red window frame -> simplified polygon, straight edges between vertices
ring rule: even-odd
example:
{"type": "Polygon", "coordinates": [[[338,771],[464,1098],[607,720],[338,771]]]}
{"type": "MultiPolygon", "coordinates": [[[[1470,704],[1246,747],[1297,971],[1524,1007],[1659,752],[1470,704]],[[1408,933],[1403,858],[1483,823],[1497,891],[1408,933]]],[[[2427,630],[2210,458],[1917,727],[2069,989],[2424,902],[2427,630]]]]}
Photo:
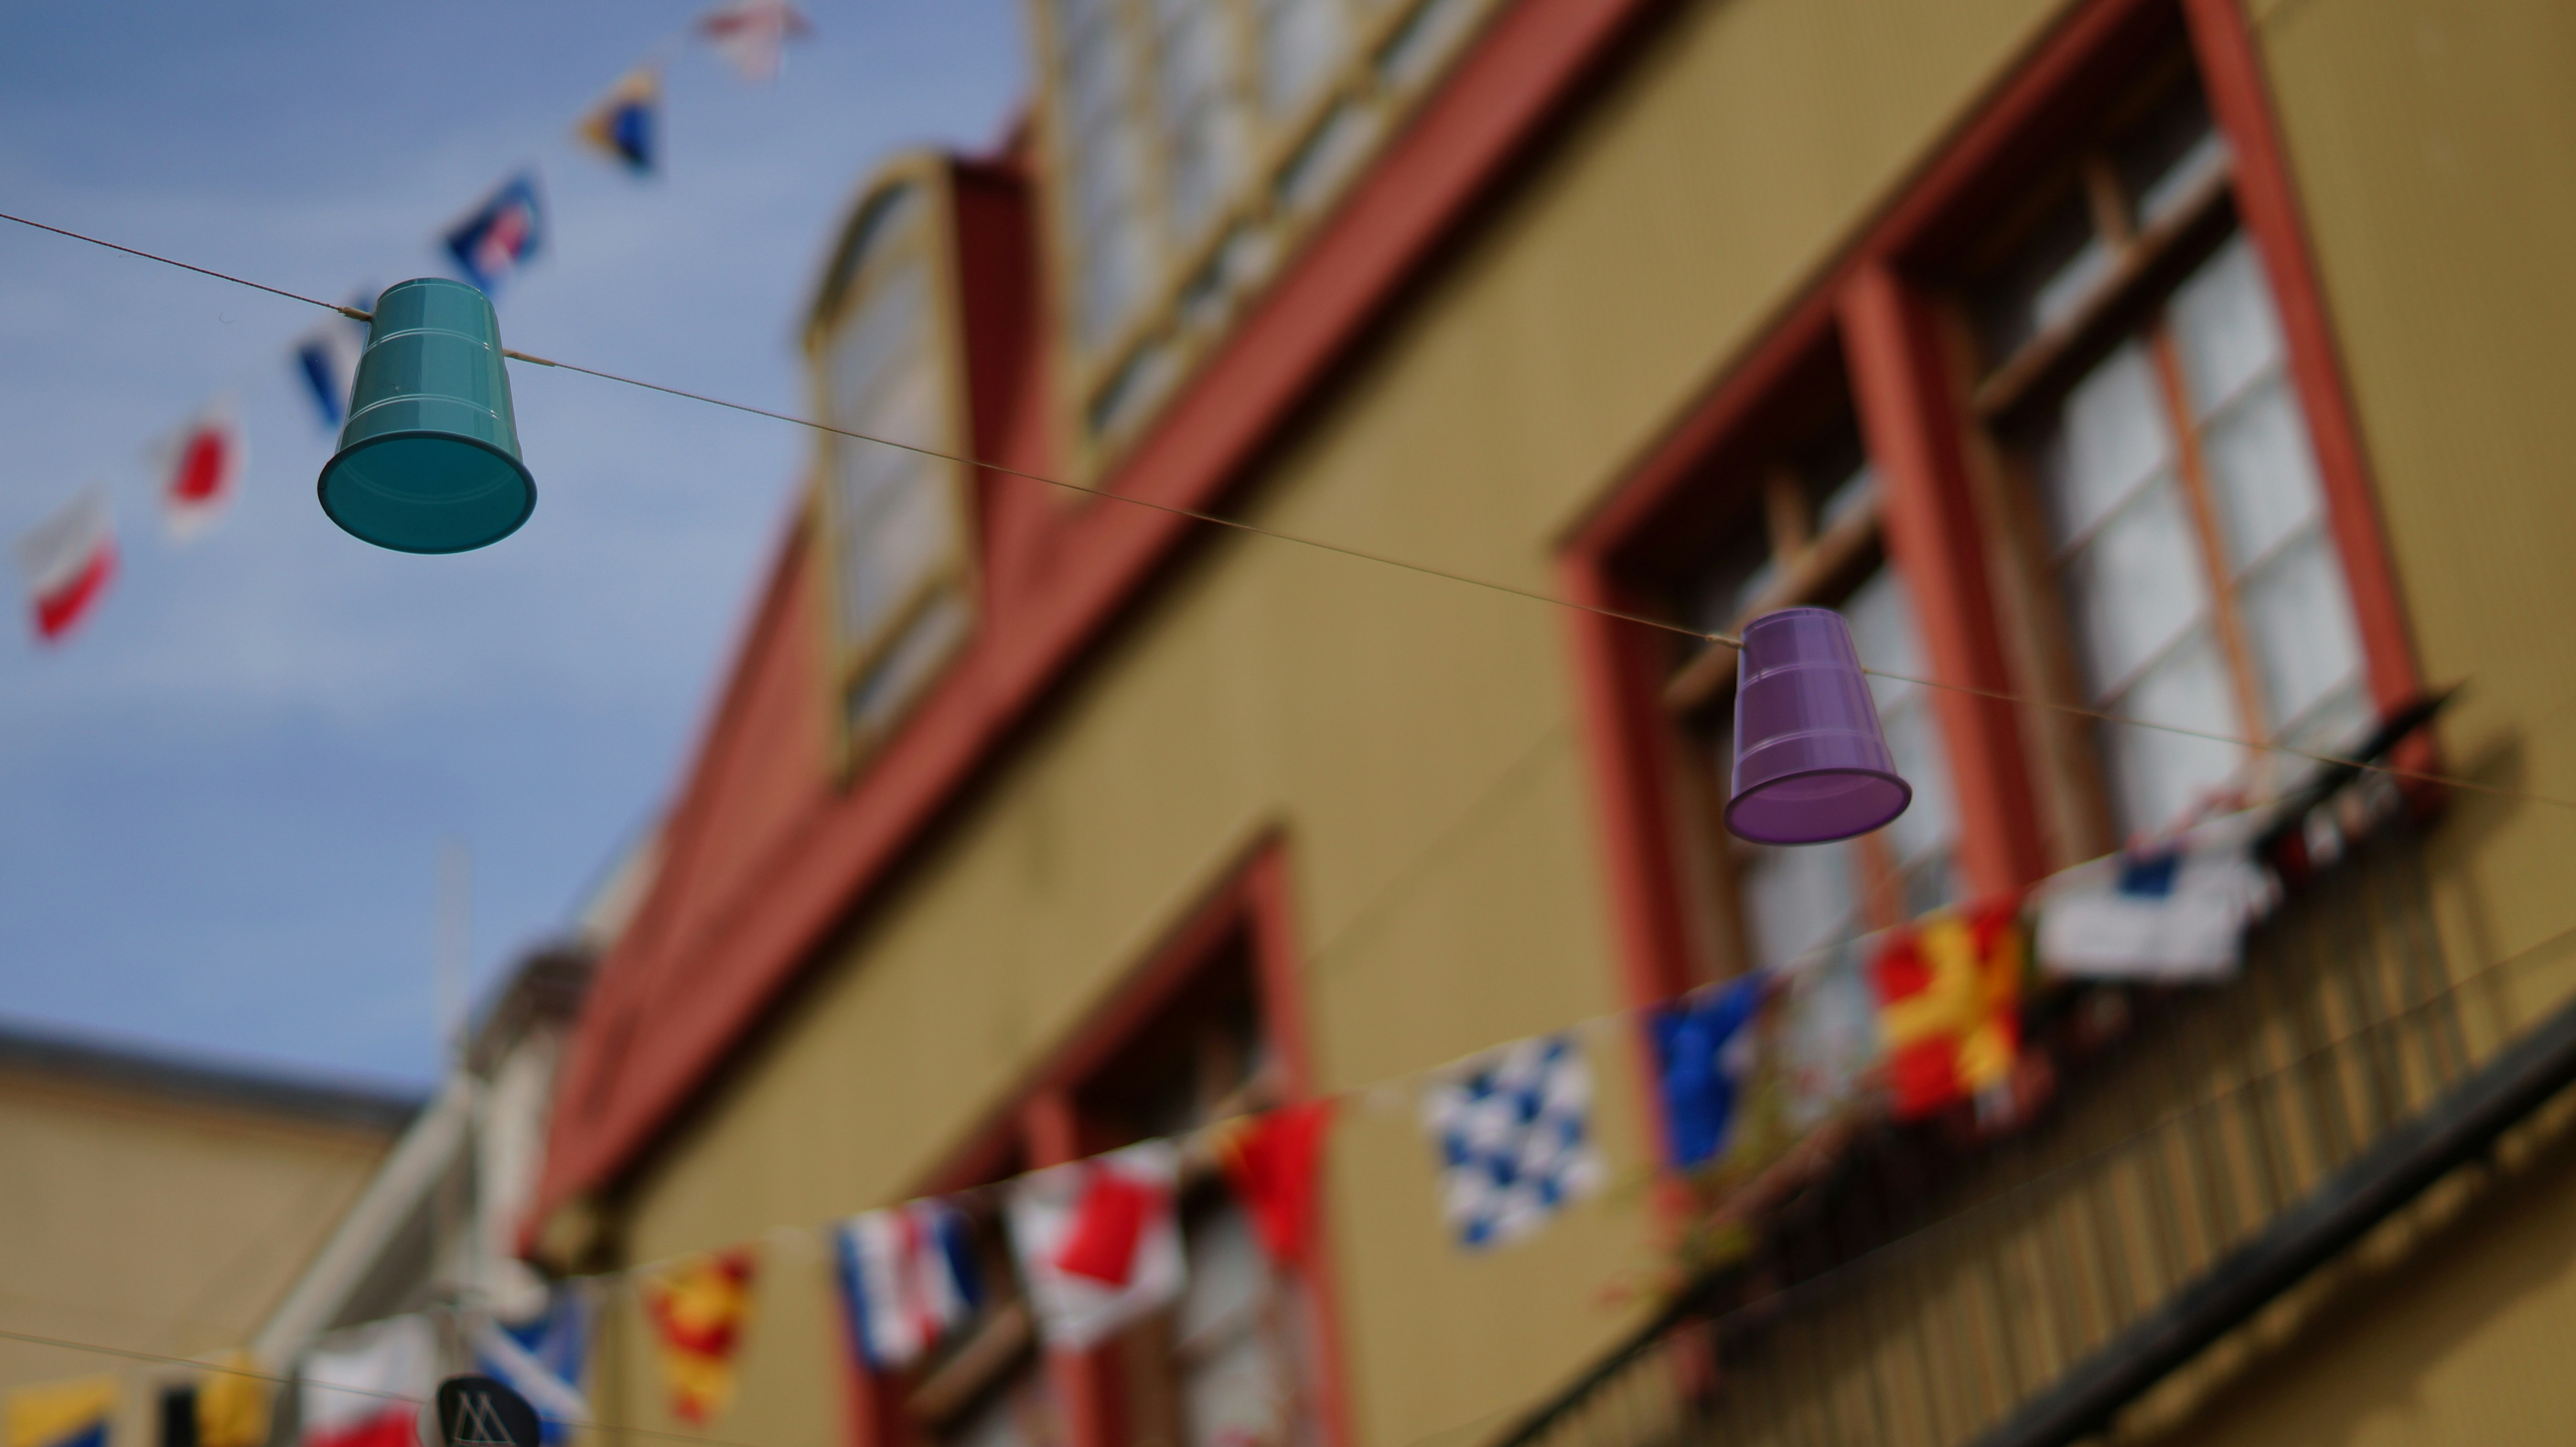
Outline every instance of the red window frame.
{"type": "MultiPolygon", "coordinates": [[[[2422,683],[2360,438],[2268,98],[2254,38],[2238,0],[2081,0],[2027,53],[1886,210],[1705,393],[1566,541],[1559,558],[1562,587],[1580,602],[1637,613],[1658,606],[1630,581],[1628,556],[1685,502],[1710,464],[1749,431],[1820,353],[1838,343],[1867,449],[1879,472],[1888,554],[1904,574],[1935,680],[1994,693],[2037,693],[2013,668],[1994,607],[1985,508],[1968,467],[1970,414],[1926,274],[1940,245],[2048,156],[2057,134],[2146,57],[2179,41],[2189,47],[2215,124],[2233,148],[2237,213],[2272,281],[2294,390],[2308,420],[2333,536],[2350,586],[2373,702],[2383,709],[2417,695],[2422,683]]],[[[1663,638],[1610,617],[1575,614],[1572,641],[1626,994],[1638,1006],[1676,995],[1695,977],[1672,728],[1661,703],[1663,638]]],[[[2032,884],[2049,868],[2017,707],[1948,688],[1935,695],[1957,789],[1959,875],[1972,895],[2032,884]]]]}
{"type": "MultiPolygon", "coordinates": [[[[1267,1045],[1276,1064],[1282,1105],[1312,1099],[1315,1089],[1301,984],[1289,864],[1285,842],[1275,834],[1261,838],[1209,893],[948,1162],[928,1176],[915,1194],[951,1193],[994,1181],[1013,1171],[1064,1164],[1119,1142],[1104,1141],[1079,1108],[1080,1097],[1171,1004],[1237,947],[1247,951],[1267,1045]]],[[[1040,1348],[1069,1447],[1117,1447],[1125,1438],[1114,1342],[1083,1353],[1040,1348]]],[[[1326,1212],[1312,1213],[1297,1279],[1312,1300],[1316,1340],[1310,1343],[1311,1386],[1328,1447],[1350,1442],[1326,1212]]],[[[851,1398],[849,1447],[908,1447],[924,1438],[903,1417],[903,1405],[862,1363],[853,1343],[844,1342],[851,1398]]]]}

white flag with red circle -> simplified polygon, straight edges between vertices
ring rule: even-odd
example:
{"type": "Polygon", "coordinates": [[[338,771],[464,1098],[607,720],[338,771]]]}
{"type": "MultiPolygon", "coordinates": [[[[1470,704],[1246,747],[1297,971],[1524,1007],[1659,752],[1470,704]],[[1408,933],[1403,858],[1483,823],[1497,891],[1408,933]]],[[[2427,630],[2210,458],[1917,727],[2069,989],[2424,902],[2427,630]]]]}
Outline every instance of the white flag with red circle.
{"type": "Polygon", "coordinates": [[[1179,1156],[1172,1143],[1157,1140],[1025,1176],[1015,1186],[1008,1211],[1012,1242],[1045,1340],[1072,1350],[1087,1349],[1179,1299],[1186,1277],[1176,1212],[1179,1156]]]}
{"type": "Polygon", "coordinates": [[[227,398],[210,405],[178,431],[161,449],[159,495],[166,526],[173,539],[187,541],[213,522],[230,504],[238,492],[247,462],[247,437],[236,411],[227,398]]]}
{"type": "Polygon", "coordinates": [[[117,559],[112,514],[105,485],[94,482],[82,488],[67,504],[16,540],[17,560],[29,590],[33,621],[38,637],[48,643],[61,641],[93,610],[115,574],[117,559]]]}

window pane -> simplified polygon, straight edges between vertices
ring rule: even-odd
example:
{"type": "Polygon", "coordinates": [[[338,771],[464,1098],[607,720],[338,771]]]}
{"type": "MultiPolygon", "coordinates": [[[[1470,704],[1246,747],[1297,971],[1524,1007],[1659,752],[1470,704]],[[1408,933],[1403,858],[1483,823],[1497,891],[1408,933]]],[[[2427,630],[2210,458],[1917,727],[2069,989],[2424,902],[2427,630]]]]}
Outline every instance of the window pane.
{"type": "Polygon", "coordinates": [[[2096,231],[2081,191],[2070,185],[2017,255],[1978,296],[1979,319],[1990,363],[1999,364],[2025,343],[2080,306],[2110,272],[2116,253],[2096,231]]]}
{"type": "Polygon", "coordinates": [[[2361,658],[2345,582],[2327,539],[2312,529],[2245,581],[2240,607],[2264,693],[2263,705],[2268,725],[2275,734],[2295,726],[2331,692],[2359,677],[2361,658]]]}
{"type": "Polygon", "coordinates": [[[2070,391],[2055,429],[2039,450],[2041,483],[2057,546],[2063,548],[2083,538],[2168,465],[2172,453],[2171,436],[2153,366],[2143,344],[2132,340],[2099,363],[2070,391]]]}
{"type": "Polygon", "coordinates": [[[2116,162],[2134,219],[2141,228],[2152,226],[2169,216],[2209,178],[2223,167],[2228,154],[2224,139],[2216,132],[2199,86],[2185,82],[2156,107],[2145,120],[2118,143],[2116,162]]]}
{"type": "Polygon", "coordinates": [[[1196,240],[1216,211],[1240,187],[1243,158],[1241,123],[1228,86],[1235,59],[1226,14],[1213,5],[1166,0],[1167,20],[1159,35],[1158,80],[1159,114],[1170,159],[1169,191],[1172,235],[1182,246],[1196,240]]]}
{"type": "MultiPolygon", "coordinates": [[[[2231,785],[2245,765],[2243,748],[2158,730],[2105,723],[2101,733],[2124,831],[2158,830],[2178,822],[2209,793],[2231,785]]],[[[2112,711],[2143,720],[2234,736],[2239,727],[2224,661],[2210,632],[2203,628],[2146,674],[2133,689],[2110,703],[2112,711]]]]}
{"type": "Polygon", "coordinates": [[[1266,1321],[1274,1290],[1267,1262],[1245,1212],[1229,1198],[1192,1213],[1183,1226],[1189,1278],[1177,1310],[1176,1343],[1186,1440],[1191,1447],[1227,1447],[1287,1441],[1292,1413],[1289,1384],[1266,1321]]]}
{"type": "Polygon", "coordinates": [[[2173,295],[2169,314],[2194,415],[2204,419],[2234,395],[2279,364],[2283,350],[2271,296],[2250,241],[2240,232],[2194,272],[2173,295]]]}
{"type": "Polygon", "coordinates": [[[2093,693],[2097,699],[2116,690],[2204,616],[2208,598],[2195,539],[2178,488],[2169,476],[2159,478],[2145,494],[2101,527],[2094,537],[2068,564],[2063,578],[2093,693]]]}
{"type": "Polygon", "coordinates": [[[1741,878],[1741,892],[1748,918],[1750,941],[1757,966],[1769,968],[1788,964],[1838,937],[1856,916],[1858,901],[1849,843],[1791,847],[1764,846],[1754,849],[1741,878]]]}
{"type": "Polygon", "coordinates": [[[1348,27],[1341,0],[1259,0],[1259,52],[1264,104],[1275,117],[1285,117],[1311,98],[1318,84],[1343,60],[1349,45],[1348,27]]]}
{"type": "Polygon", "coordinates": [[[927,268],[917,259],[877,274],[856,315],[844,321],[826,351],[835,422],[858,430],[869,419],[872,402],[890,381],[918,367],[929,299],[927,268]]]}
{"type": "MultiPolygon", "coordinates": [[[[1886,839],[1901,870],[1930,873],[1925,881],[1935,897],[1906,901],[1909,915],[1939,903],[1946,894],[1946,872],[1929,869],[1951,850],[1956,834],[1956,817],[1943,742],[1924,686],[1875,676],[1869,683],[1898,772],[1915,790],[1906,812],[1886,828],[1886,839]]],[[[1892,568],[1881,567],[1842,607],[1863,665],[1919,678],[1928,673],[1911,609],[1900,580],[1892,568]]]]}
{"type": "Polygon", "coordinates": [[[2321,515],[2321,492],[2304,420],[2281,375],[2276,372],[2212,421],[2202,441],[2232,569],[2240,574],[2321,515]]]}

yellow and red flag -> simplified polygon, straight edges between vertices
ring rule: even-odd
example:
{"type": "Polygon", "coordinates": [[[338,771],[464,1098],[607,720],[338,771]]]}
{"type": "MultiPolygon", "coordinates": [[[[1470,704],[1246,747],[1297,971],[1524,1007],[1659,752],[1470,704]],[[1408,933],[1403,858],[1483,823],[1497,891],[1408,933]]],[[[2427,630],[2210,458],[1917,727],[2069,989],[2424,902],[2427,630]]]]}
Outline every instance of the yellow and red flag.
{"type": "Polygon", "coordinates": [[[730,1403],[735,1385],[734,1359],[750,1315],[750,1290],[755,1264],[750,1248],[739,1248],[701,1255],[649,1278],[644,1287],[644,1309],[657,1337],[659,1359],[674,1415],[691,1425],[703,1425],[730,1403]]]}
{"type": "Polygon", "coordinates": [[[1955,1101],[2007,1085],[2019,1053],[2019,1011],[2029,952],[2016,898],[1962,912],[1944,912],[1889,935],[1871,965],[1895,1115],[1900,1119],[1921,1118],[1955,1101]]]}

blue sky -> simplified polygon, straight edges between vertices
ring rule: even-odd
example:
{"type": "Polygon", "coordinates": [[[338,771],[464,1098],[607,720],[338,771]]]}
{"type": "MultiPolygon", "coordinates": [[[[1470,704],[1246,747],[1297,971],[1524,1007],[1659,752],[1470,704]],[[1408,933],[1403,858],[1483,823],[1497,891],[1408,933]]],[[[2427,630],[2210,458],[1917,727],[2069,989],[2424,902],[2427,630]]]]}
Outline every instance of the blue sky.
{"type": "MultiPolygon", "coordinates": [[[[392,1080],[426,1081],[434,1064],[436,871],[443,842],[461,839],[473,856],[475,985],[564,923],[605,862],[668,798],[784,518],[810,443],[796,429],[566,374],[513,368],[521,441],[542,493],[530,525],[482,553],[427,559],[372,550],[332,528],[312,499],[330,440],[286,370],[289,346],[320,314],[294,303],[0,224],[0,534],[13,538],[94,477],[114,491],[125,569],[100,611],[65,647],[39,648],[20,615],[0,631],[0,1018],[392,1080]],[[241,501],[214,530],[182,549],[160,535],[144,457],[156,436],[226,389],[240,400],[252,462],[241,501]]],[[[876,162],[913,144],[986,148],[1007,125],[1025,85],[1016,0],[809,0],[816,31],[768,89],[746,87],[705,50],[681,50],[667,74],[666,175],[641,184],[575,146],[569,130],[590,101],[703,3],[245,3],[19,7],[0,55],[0,208],[319,295],[440,271],[433,237],[514,169],[537,166],[551,212],[547,254],[496,299],[509,345],[784,410],[805,410],[791,337],[833,222],[876,162]]]]}

